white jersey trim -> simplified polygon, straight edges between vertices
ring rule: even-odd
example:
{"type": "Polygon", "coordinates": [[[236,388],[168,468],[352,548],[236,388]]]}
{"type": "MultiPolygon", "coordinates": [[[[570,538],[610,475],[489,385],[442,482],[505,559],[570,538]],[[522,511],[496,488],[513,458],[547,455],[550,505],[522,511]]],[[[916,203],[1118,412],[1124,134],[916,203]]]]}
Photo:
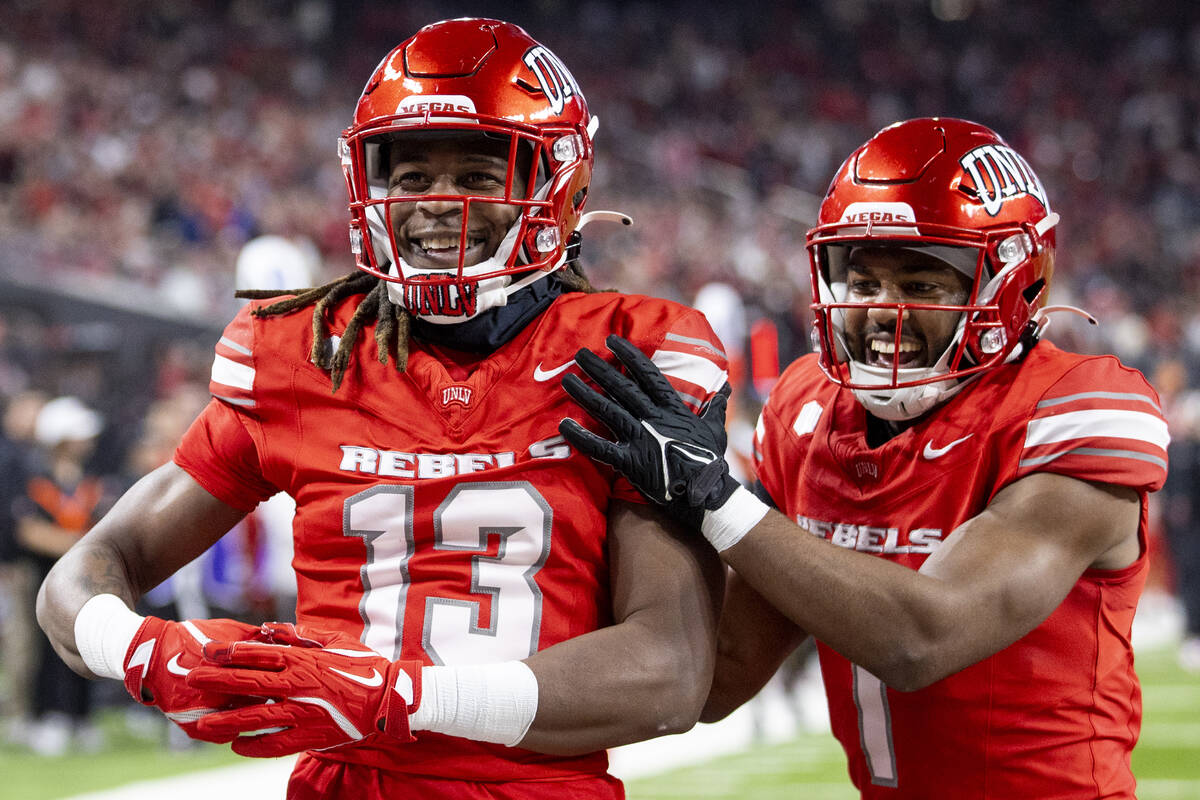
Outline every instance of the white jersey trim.
{"type": "Polygon", "coordinates": [[[234,361],[219,355],[215,355],[210,378],[216,383],[249,391],[253,389],[255,373],[254,368],[234,361]]]}
{"type": "Polygon", "coordinates": [[[668,350],[657,350],[652,357],[653,363],[667,376],[688,382],[704,389],[708,392],[715,392],[727,381],[727,372],[712,361],[704,357],[668,350]]]}
{"type": "Polygon", "coordinates": [[[1120,438],[1144,441],[1165,449],[1170,439],[1166,422],[1154,414],[1126,410],[1104,409],[1093,409],[1071,412],[1032,420],[1028,423],[1025,448],[1077,439],[1120,438]]]}

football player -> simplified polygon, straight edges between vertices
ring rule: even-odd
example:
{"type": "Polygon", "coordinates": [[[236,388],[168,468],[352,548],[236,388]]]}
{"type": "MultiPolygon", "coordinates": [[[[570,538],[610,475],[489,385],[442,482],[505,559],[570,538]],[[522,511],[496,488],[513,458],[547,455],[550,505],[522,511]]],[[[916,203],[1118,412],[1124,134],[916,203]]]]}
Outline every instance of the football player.
{"type": "Polygon", "coordinates": [[[615,338],[609,343],[631,376],[582,351],[576,360],[612,397],[597,395],[574,376],[563,379],[569,391],[617,436],[613,443],[565,420],[561,430],[576,447],[618,467],[638,487],[708,539],[734,571],[720,624],[718,667],[704,719],[719,719],[755,694],[797,644],[811,634],[818,643],[833,732],[847,752],[851,780],[865,798],[1133,798],[1130,754],[1138,735],[1142,707],[1130,643],[1131,622],[1146,575],[1147,496],[1165,481],[1168,435],[1157,395],[1141,374],[1110,356],[1072,355],[1043,340],[1058,218],[1027,161],[987,127],[957,119],[924,118],[895,124],[879,132],[844,161],[821,205],[818,224],[808,233],[817,351],[792,363],[770,394],[756,431],[757,493],[738,487],[724,467],[721,395],[700,418],[681,406],[639,347],[615,338]]]}
{"type": "Polygon", "coordinates": [[[721,345],[700,313],[667,301],[593,290],[578,265],[597,123],[572,75],[557,57],[515,25],[487,19],[460,19],[428,25],[388,54],[368,81],[339,147],[350,198],[350,237],[358,271],[310,291],[259,294],[228,326],[216,347],[209,406],[186,434],[171,463],[144,478],[53,572],[43,588],[39,618],[62,656],[84,674],[121,678],[139,701],[158,706],[196,738],[229,742],[242,755],[273,756],[303,751],[290,783],[289,798],[454,797],[622,797],[621,783],[607,774],[605,748],[692,727],[711,683],[723,571],[705,543],[670,531],[632,487],[567,444],[556,428],[572,403],[559,384],[580,344],[597,348],[614,332],[646,348],[692,408],[701,407],[727,380],[721,345]],[[296,624],[143,619],[129,609],[137,597],[201,552],[258,503],[282,490],[295,499],[296,624]]]}

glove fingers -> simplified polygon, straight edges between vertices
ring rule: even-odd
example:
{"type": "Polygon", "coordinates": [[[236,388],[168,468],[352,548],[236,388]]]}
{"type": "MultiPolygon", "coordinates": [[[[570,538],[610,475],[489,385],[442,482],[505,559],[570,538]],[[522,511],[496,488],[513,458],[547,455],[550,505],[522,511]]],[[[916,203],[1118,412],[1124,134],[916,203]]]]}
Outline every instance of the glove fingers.
{"type": "MultiPolygon", "coordinates": [[[[575,361],[585,373],[608,395],[632,415],[643,418],[649,417],[656,409],[655,405],[638,386],[635,382],[591,351],[583,347],[576,355],[575,361]]],[[[563,381],[565,387],[567,381],[565,377],[563,381]]]]}
{"type": "Polygon", "coordinates": [[[559,431],[569,443],[579,451],[592,458],[619,470],[621,465],[625,463],[624,451],[622,446],[601,437],[586,429],[575,420],[570,418],[564,418],[559,425],[559,431]]]}
{"type": "Polygon", "coordinates": [[[194,631],[200,633],[204,638],[196,639],[201,645],[210,640],[238,641],[252,640],[258,637],[260,633],[259,627],[229,619],[219,618],[215,619],[194,619],[178,624],[187,629],[192,638],[196,638],[194,631]]]}
{"type": "Polygon", "coordinates": [[[615,334],[610,334],[606,340],[606,345],[624,366],[639,387],[652,401],[660,406],[666,406],[676,410],[687,410],[676,391],[652,360],[626,339],[615,334]]]}
{"type": "Polygon", "coordinates": [[[286,646],[261,642],[235,641],[209,641],[204,644],[202,650],[205,659],[205,663],[275,672],[282,671],[286,666],[286,646]]]}
{"type": "Polygon", "coordinates": [[[325,646],[326,642],[320,641],[305,635],[294,623],[278,622],[264,622],[261,627],[261,633],[265,641],[274,644],[310,648],[319,648],[325,646]]]}
{"type": "Polygon", "coordinates": [[[280,696],[287,693],[292,688],[287,680],[280,674],[248,669],[203,665],[192,669],[185,679],[186,684],[193,689],[229,695],[272,696],[280,696]]]}
{"type": "Polygon", "coordinates": [[[328,719],[327,713],[318,708],[284,701],[258,704],[238,709],[211,713],[198,720],[195,725],[197,737],[211,742],[222,743],[230,742],[250,732],[277,729],[307,728],[328,719]]]}
{"type": "Polygon", "coordinates": [[[234,739],[231,745],[232,751],[244,757],[257,758],[275,758],[299,753],[312,749],[317,749],[330,746],[322,731],[307,731],[299,729],[289,729],[283,732],[256,736],[245,736],[234,739]]]}
{"type": "Polygon", "coordinates": [[[719,441],[725,442],[726,437],[725,424],[728,402],[732,391],[731,384],[727,381],[721,388],[710,400],[704,411],[701,415],[701,419],[707,424],[712,432],[717,435],[719,441]]]}
{"type": "Polygon", "coordinates": [[[617,436],[623,439],[631,439],[638,430],[638,422],[626,409],[589,387],[577,375],[569,374],[562,379],[563,389],[591,416],[602,423],[617,436]]]}

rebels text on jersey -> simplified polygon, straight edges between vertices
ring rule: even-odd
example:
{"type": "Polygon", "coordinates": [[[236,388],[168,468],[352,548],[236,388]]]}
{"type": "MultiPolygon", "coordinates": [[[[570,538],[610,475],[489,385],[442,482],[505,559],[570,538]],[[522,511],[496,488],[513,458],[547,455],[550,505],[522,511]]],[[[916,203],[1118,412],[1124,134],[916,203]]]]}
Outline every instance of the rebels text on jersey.
{"type": "MultiPolygon", "coordinates": [[[[429,664],[485,663],[524,658],[536,651],[611,623],[605,515],[612,497],[643,503],[634,489],[566,444],[556,427],[574,408],[559,382],[581,345],[601,352],[608,333],[627,337],[652,356],[693,408],[703,404],[726,380],[726,361],[716,337],[700,313],[668,301],[610,293],[562,295],[536,320],[471,371],[413,341],[406,373],[378,362],[371,330],[364,330],[345,380],[334,394],[328,374],[307,360],[313,337],[308,313],[258,319],[244,308],[217,344],[211,387],[215,398],[184,438],[174,460],[218,499],[245,510],[280,490],[297,500],[294,535],[300,623],[346,631],[389,659],[420,659],[429,664]]],[[[416,742],[392,747],[372,736],[362,744],[321,755],[401,772],[479,780],[546,779],[604,772],[606,756],[559,757],[421,732],[416,742]]],[[[331,331],[342,332],[359,297],[342,302],[331,319],[331,331]]]]}
{"type": "Polygon", "coordinates": [[[1042,341],[1023,362],[988,371],[933,414],[876,449],[865,445],[865,411],[852,395],[827,381],[811,355],[794,362],[773,390],[757,427],[755,455],[759,478],[780,509],[807,530],[836,544],[918,569],[956,527],[980,513],[1003,487],[1038,470],[1136,489],[1142,496],[1141,557],[1122,571],[1086,571],[1060,606],[1037,628],[1001,652],[924,689],[906,694],[890,690],[872,675],[818,643],[833,729],[848,754],[852,779],[865,798],[1133,798],[1134,783],[1128,760],[1140,726],[1141,704],[1129,638],[1134,610],[1145,579],[1146,496],[1165,480],[1168,433],[1155,393],[1140,374],[1110,357],[1078,357],[1042,341]]]}

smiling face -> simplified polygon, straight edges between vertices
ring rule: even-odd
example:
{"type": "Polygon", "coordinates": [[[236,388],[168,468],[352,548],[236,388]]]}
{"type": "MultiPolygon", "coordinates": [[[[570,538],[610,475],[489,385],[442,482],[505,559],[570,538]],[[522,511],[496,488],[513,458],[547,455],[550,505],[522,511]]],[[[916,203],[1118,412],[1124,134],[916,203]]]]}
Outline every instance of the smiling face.
{"type": "Polygon", "coordinates": [[[854,247],[850,252],[846,269],[846,302],[864,306],[844,309],[844,330],[851,357],[865,365],[890,369],[895,366],[905,369],[933,366],[951,343],[962,312],[924,309],[904,309],[899,339],[896,334],[899,309],[879,306],[883,304],[965,305],[969,297],[971,281],[965,274],[932,255],[898,247],[854,247]]]}
{"type": "MultiPolygon", "coordinates": [[[[475,133],[453,134],[439,136],[417,136],[395,140],[388,148],[388,196],[448,196],[505,197],[508,171],[509,139],[475,133]]],[[[390,213],[398,255],[417,269],[444,271],[458,269],[460,262],[459,240],[462,229],[464,203],[459,200],[430,200],[390,203],[390,213]]],[[[491,258],[522,211],[520,206],[502,203],[471,202],[462,265],[468,267],[491,258]]],[[[510,198],[524,199],[526,190],[525,169],[519,166],[515,171],[510,198]]]]}

